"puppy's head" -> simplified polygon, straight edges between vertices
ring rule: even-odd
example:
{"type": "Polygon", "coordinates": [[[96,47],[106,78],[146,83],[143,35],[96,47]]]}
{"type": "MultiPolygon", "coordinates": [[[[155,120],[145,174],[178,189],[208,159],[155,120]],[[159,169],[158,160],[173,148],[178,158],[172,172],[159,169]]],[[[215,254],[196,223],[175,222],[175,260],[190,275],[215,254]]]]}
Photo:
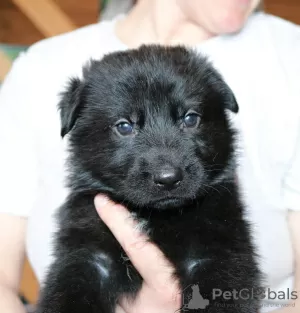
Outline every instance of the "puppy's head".
{"type": "Polygon", "coordinates": [[[229,126],[226,110],[238,112],[238,106],[232,92],[213,67],[202,57],[182,47],[165,48],[156,46],[144,46],[138,49],[109,54],[100,61],[93,61],[83,70],[83,79],[72,79],[59,104],[62,126],[62,136],[69,134],[71,156],[70,161],[72,173],[70,180],[73,188],[105,190],[118,199],[132,204],[137,207],[148,207],[160,209],[181,207],[185,204],[205,194],[217,182],[230,178],[233,173],[231,167],[234,152],[233,133],[229,126]]]}

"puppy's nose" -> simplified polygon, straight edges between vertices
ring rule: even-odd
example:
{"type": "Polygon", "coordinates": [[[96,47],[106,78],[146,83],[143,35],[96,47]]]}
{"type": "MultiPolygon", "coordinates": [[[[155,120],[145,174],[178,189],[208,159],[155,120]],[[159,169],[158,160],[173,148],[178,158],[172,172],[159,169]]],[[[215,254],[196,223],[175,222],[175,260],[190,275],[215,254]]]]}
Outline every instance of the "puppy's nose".
{"type": "Polygon", "coordinates": [[[154,183],[160,186],[169,187],[174,187],[179,184],[180,180],[181,182],[183,178],[182,170],[180,168],[172,167],[167,167],[160,169],[154,176],[154,183]]]}

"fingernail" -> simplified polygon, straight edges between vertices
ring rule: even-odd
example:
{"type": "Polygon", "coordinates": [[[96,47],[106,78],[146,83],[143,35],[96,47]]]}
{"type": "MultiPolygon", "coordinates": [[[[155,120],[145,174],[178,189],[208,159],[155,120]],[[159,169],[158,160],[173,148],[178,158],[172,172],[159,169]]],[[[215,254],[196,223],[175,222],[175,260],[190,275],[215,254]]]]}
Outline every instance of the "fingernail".
{"type": "Polygon", "coordinates": [[[109,199],[105,196],[101,195],[97,195],[95,198],[95,201],[94,202],[97,209],[102,209],[100,208],[106,206],[109,201],[109,199]]]}

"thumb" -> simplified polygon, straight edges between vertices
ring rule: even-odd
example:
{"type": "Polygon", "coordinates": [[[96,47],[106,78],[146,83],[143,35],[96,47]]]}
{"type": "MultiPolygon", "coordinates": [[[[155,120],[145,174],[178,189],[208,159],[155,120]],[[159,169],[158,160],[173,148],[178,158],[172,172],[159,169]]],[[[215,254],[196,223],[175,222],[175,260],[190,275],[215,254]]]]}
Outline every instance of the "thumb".
{"type": "Polygon", "coordinates": [[[159,249],[152,243],[148,239],[146,235],[138,231],[137,223],[131,216],[127,209],[120,205],[114,203],[107,198],[101,195],[95,196],[95,204],[98,214],[111,231],[122,247],[134,266],[143,278],[145,283],[150,287],[156,290],[160,290],[166,293],[178,293],[178,288],[174,278],[174,268],[159,249]]]}

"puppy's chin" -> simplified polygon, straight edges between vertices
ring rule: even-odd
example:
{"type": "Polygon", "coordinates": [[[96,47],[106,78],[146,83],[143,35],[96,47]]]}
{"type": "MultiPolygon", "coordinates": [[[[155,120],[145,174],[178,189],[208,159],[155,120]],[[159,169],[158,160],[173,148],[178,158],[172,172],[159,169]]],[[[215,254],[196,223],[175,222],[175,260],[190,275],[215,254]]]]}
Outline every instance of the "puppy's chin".
{"type": "Polygon", "coordinates": [[[182,198],[174,197],[173,198],[169,197],[171,198],[158,199],[160,200],[150,202],[148,206],[152,208],[152,209],[161,210],[173,210],[180,209],[192,203],[192,202],[193,201],[182,198]]]}

